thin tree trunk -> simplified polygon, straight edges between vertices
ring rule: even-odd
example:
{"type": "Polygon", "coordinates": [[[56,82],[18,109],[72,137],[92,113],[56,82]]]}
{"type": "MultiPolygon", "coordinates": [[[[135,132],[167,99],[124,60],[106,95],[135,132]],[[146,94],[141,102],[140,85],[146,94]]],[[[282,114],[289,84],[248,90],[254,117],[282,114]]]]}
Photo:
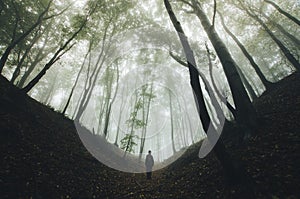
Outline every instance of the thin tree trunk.
{"type": "Polygon", "coordinates": [[[269,0],[265,0],[263,1],[271,5],[279,12],[291,20],[295,23],[300,26],[300,21],[295,17],[283,10],[275,3],[269,0]]]}
{"type": "Polygon", "coordinates": [[[2,56],[0,60],[0,75],[6,62],[12,49],[30,34],[44,19],[43,17],[45,16],[48,11],[53,0],[50,0],[47,6],[44,11],[40,14],[36,22],[26,31],[19,37],[17,39],[13,38],[11,43],[9,45],[5,50],[3,55],[2,56]]]}
{"type": "MultiPolygon", "coordinates": [[[[138,109],[137,106],[134,106],[139,102],[137,101],[141,99],[138,98],[138,94],[139,93],[135,92],[135,100],[134,105],[133,112],[135,112],[137,113],[133,115],[130,131],[130,136],[132,137],[134,133],[134,122],[136,118],[138,109]]],[[[123,157],[125,157],[129,148],[129,145],[131,141],[131,139],[129,139],[126,146],[123,157]]]]}
{"type": "Polygon", "coordinates": [[[277,45],[283,53],[285,56],[289,61],[295,68],[298,72],[300,69],[300,64],[297,60],[292,54],[285,46],[273,33],[261,19],[256,15],[252,13],[243,5],[242,6],[243,8],[249,16],[255,20],[262,26],[272,39],[277,45]]]}
{"type": "Polygon", "coordinates": [[[121,103],[119,111],[118,123],[116,136],[114,144],[118,147],[118,140],[120,129],[121,120],[122,112],[124,111],[122,111],[124,107],[124,101],[123,97],[125,88],[123,86],[122,92],[122,96],[121,103]]]}
{"type": "Polygon", "coordinates": [[[84,58],[84,60],[77,75],[76,79],[73,85],[69,96],[66,104],[64,107],[62,114],[65,114],[67,109],[69,105],[75,89],[77,85],[80,75],[84,67],[87,57],[89,54],[90,53],[92,44],[90,44],[89,47],[89,49],[84,58]]]}
{"type": "Polygon", "coordinates": [[[44,67],[36,77],[27,84],[22,90],[27,93],[28,92],[35,86],[46,73],[51,66],[57,61],[59,60],[61,56],[62,56],[69,50],[74,46],[72,44],[68,49],[67,47],[71,42],[81,31],[84,27],[87,21],[87,17],[85,20],[77,31],[67,40],[63,46],[58,49],[51,59],[44,67]],[[63,51],[65,52],[62,52],[63,51]]]}
{"type": "MultiPolygon", "coordinates": [[[[100,53],[99,54],[97,61],[95,65],[95,68],[93,72],[88,80],[89,84],[87,89],[86,87],[85,90],[83,94],[83,98],[82,98],[79,106],[78,111],[76,115],[75,120],[79,120],[87,106],[92,93],[92,91],[96,83],[97,78],[106,58],[107,54],[104,54],[104,51],[106,47],[105,44],[106,39],[107,35],[107,31],[109,27],[111,20],[105,28],[104,34],[102,42],[102,48],[100,53]],[[102,57],[102,61],[101,59],[102,57]]],[[[110,44],[113,34],[110,35],[109,44],[110,44]]],[[[110,46],[111,45],[107,45],[108,47],[107,51],[108,49],[109,51],[110,46]]]]}
{"type": "MultiPolygon", "coordinates": [[[[47,53],[43,53],[46,46],[49,40],[49,31],[46,32],[45,40],[42,47],[39,50],[37,54],[34,58],[33,60],[34,60],[27,69],[24,74],[21,78],[17,85],[20,88],[22,88],[24,85],[29,76],[32,72],[38,63],[47,56],[47,53]]],[[[50,27],[50,25],[46,27],[50,27]]]]}
{"type": "Polygon", "coordinates": [[[261,71],[259,67],[250,54],[246,49],[245,47],[238,39],[227,27],[225,24],[224,19],[221,13],[218,10],[218,13],[221,19],[221,23],[224,29],[236,43],[239,47],[252,66],[262,82],[264,86],[268,89],[271,87],[271,82],[270,82],[266,79],[264,75],[261,71]]]}
{"type": "Polygon", "coordinates": [[[224,99],[222,98],[224,98],[219,91],[219,90],[215,82],[213,75],[213,70],[212,72],[213,67],[212,62],[210,55],[210,52],[208,47],[207,44],[205,44],[207,52],[207,55],[209,63],[209,71],[213,87],[216,93],[219,98],[226,106],[230,112],[231,112],[235,119],[237,118],[237,115],[236,110],[227,100],[227,99],[222,100],[224,99]]]}
{"type": "Polygon", "coordinates": [[[262,15],[274,26],[284,35],[288,38],[294,43],[296,48],[300,49],[300,40],[290,33],[283,28],[285,27],[283,27],[275,21],[269,17],[264,13],[262,11],[262,15]]]}
{"type": "MultiPolygon", "coordinates": [[[[77,104],[73,112],[72,118],[75,119],[76,116],[79,110],[80,104],[81,106],[82,99],[86,94],[88,91],[91,79],[93,76],[93,72],[91,76],[92,77],[89,77],[91,69],[91,52],[89,55],[89,59],[87,71],[85,80],[82,92],[80,92],[80,95],[78,99],[77,104]]],[[[98,60],[100,59],[99,57],[98,60]]],[[[97,61],[97,63],[96,66],[98,63],[97,61]]]]}
{"type": "Polygon", "coordinates": [[[171,134],[172,146],[173,154],[177,153],[176,152],[176,150],[174,140],[174,124],[173,119],[173,115],[172,100],[171,93],[170,89],[168,93],[169,95],[169,104],[170,114],[171,130],[171,134]]]}
{"type": "MultiPolygon", "coordinates": [[[[26,49],[23,55],[22,56],[21,60],[19,61],[16,68],[10,81],[13,83],[14,83],[18,76],[19,76],[21,68],[23,65],[23,64],[29,53],[32,48],[41,37],[42,36],[42,32],[40,32],[41,27],[41,23],[38,29],[35,33],[34,37],[31,42],[29,46],[26,49]]],[[[47,27],[46,28],[47,30],[47,27]]]]}
{"type": "MultiPolygon", "coordinates": [[[[150,95],[148,100],[147,103],[145,118],[144,120],[143,118],[143,122],[147,123],[146,124],[143,128],[142,133],[141,143],[139,155],[139,160],[141,160],[142,155],[144,148],[145,143],[145,139],[147,132],[147,128],[149,116],[150,110],[151,101],[151,97],[153,93],[153,83],[151,83],[150,91],[150,95]]],[[[148,88],[148,85],[147,86],[148,88]]]]}
{"type": "MultiPolygon", "coordinates": [[[[114,102],[115,101],[119,86],[119,73],[118,62],[117,65],[117,77],[116,88],[112,99],[109,103],[108,109],[105,120],[104,131],[103,131],[106,138],[108,134],[108,128],[109,122],[111,111],[112,106],[114,102]]],[[[112,75],[111,79],[112,77],[110,84],[109,98],[111,95],[111,89],[113,77],[112,75]]]]}

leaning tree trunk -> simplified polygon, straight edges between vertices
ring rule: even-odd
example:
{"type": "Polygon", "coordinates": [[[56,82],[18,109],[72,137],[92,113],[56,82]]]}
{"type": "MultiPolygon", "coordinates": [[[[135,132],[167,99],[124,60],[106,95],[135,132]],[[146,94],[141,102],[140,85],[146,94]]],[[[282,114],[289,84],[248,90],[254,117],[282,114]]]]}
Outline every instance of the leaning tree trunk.
{"type": "Polygon", "coordinates": [[[251,85],[248,81],[246,77],[243,73],[241,69],[238,67],[237,66],[237,70],[239,74],[239,77],[240,75],[242,81],[252,100],[257,98],[257,96],[251,85]]]}
{"type": "Polygon", "coordinates": [[[291,40],[294,44],[296,48],[300,49],[300,40],[293,35],[287,31],[286,31],[284,27],[283,27],[275,21],[269,17],[264,13],[261,14],[274,26],[285,36],[291,40]]]}
{"type": "Polygon", "coordinates": [[[26,71],[25,72],[22,76],[20,80],[17,84],[17,85],[19,88],[23,88],[24,85],[28,78],[31,74],[32,72],[35,68],[37,64],[47,56],[47,53],[44,53],[44,50],[49,40],[49,31],[46,32],[45,40],[42,47],[41,47],[36,55],[33,59],[34,61],[28,66],[26,71]]]}
{"type": "MultiPolygon", "coordinates": [[[[190,83],[194,93],[196,104],[197,104],[198,112],[204,130],[207,134],[210,124],[210,119],[204,100],[199,80],[198,72],[196,68],[196,63],[191,49],[187,39],[179,21],[177,19],[168,0],[164,0],[165,6],[173,25],[176,30],[181,42],[187,59],[190,77],[190,83]]],[[[225,147],[220,139],[216,144],[213,149],[218,159],[223,167],[228,178],[234,182],[242,182],[243,178],[245,175],[240,168],[237,168],[237,164],[233,164],[233,160],[232,159],[227,152],[225,147]]]]}
{"type": "Polygon", "coordinates": [[[78,30],[65,42],[63,46],[59,48],[50,60],[38,74],[38,75],[29,82],[22,90],[27,93],[28,92],[35,86],[46,73],[54,63],[60,59],[66,52],[72,48],[74,44],[67,48],[67,47],[75,38],[81,31],[84,27],[87,21],[87,17],[84,22],[83,22],[78,30]]]}
{"type": "Polygon", "coordinates": [[[242,6],[244,10],[249,16],[255,20],[262,26],[272,39],[277,45],[283,53],[285,56],[289,61],[295,68],[298,72],[300,69],[300,64],[297,60],[292,54],[285,46],[273,33],[261,19],[256,15],[252,13],[243,5],[242,6]]]}
{"type": "Polygon", "coordinates": [[[34,46],[41,36],[41,32],[39,35],[38,32],[40,31],[40,27],[36,32],[35,35],[30,44],[26,49],[23,55],[22,56],[22,57],[18,63],[16,68],[10,81],[13,83],[14,83],[16,79],[17,79],[19,75],[24,62],[33,46],[34,46]]]}
{"type": "Polygon", "coordinates": [[[295,23],[300,26],[300,21],[295,17],[283,10],[275,3],[269,0],[265,0],[263,1],[271,5],[279,12],[291,20],[295,23]]]}
{"type": "MultiPolygon", "coordinates": [[[[213,73],[212,68],[213,70],[212,61],[210,56],[210,52],[208,47],[206,43],[206,45],[207,55],[209,63],[209,70],[210,76],[212,83],[212,85],[217,95],[221,101],[225,104],[228,109],[232,114],[235,119],[237,118],[236,111],[236,109],[229,103],[227,99],[224,100],[222,99],[226,97],[224,96],[222,96],[215,82],[215,80],[213,76],[213,73]]],[[[203,80],[203,77],[202,78],[203,80]]]]}
{"type": "MultiPolygon", "coordinates": [[[[19,37],[15,39],[14,37],[12,41],[9,45],[5,50],[0,60],[0,75],[6,62],[10,54],[11,50],[13,50],[15,47],[17,45],[27,37],[37,26],[41,24],[44,19],[44,17],[48,11],[50,7],[53,0],[50,0],[47,6],[44,11],[40,14],[36,22],[26,31],[19,37]]],[[[49,16],[48,19],[50,19],[49,16]]]]}
{"type": "Polygon", "coordinates": [[[89,82],[88,88],[84,88],[84,93],[81,95],[83,96],[78,106],[79,106],[78,110],[76,114],[75,119],[76,121],[80,121],[79,120],[87,106],[92,93],[93,88],[94,88],[101,68],[103,67],[105,59],[106,59],[107,55],[105,52],[105,48],[107,51],[109,50],[111,41],[113,34],[111,34],[108,42],[107,49],[106,48],[105,41],[106,43],[107,32],[110,25],[111,21],[110,21],[105,28],[104,33],[104,35],[102,41],[102,47],[100,52],[97,58],[96,65],[95,63],[95,68],[90,77],[89,76],[87,81],[89,82]]]}
{"type": "Polygon", "coordinates": [[[222,25],[224,29],[236,43],[239,47],[252,66],[262,82],[264,86],[268,89],[271,87],[272,83],[267,80],[264,75],[261,71],[259,67],[250,54],[246,49],[245,47],[239,40],[228,28],[225,24],[224,19],[221,13],[218,10],[219,17],[220,15],[222,25]]]}
{"type": "Polygon", "coordinates": [[[76,87],[80,76],[85,64],[85,62],[91,50],[92,44],[90,44],[89,47],[89,49],[84,58],[84,60],[77,75],[76,79],[73,85],[66,104],[64,107],[62,114],[65,114],[67,109],[69,105],[75,89],[76,87]]]}
{"type": "Polygon", "coordinates": [[[200,5],[193,0],[193,6],[194,10],[210,40],[221,62],[226,76],[230,87],[235,105],[237,112],[237,117],[236,119],[238,123],[249,128],[244,130],[251,130],[255,129],[258,123],[257,113],[252,104],[245,89],[240,76],[239,75],[237,68],[238,67],[236,63],[229,52],[229,51],[215,30],[214,26],[210,22],[207,16],[200,5]]]}

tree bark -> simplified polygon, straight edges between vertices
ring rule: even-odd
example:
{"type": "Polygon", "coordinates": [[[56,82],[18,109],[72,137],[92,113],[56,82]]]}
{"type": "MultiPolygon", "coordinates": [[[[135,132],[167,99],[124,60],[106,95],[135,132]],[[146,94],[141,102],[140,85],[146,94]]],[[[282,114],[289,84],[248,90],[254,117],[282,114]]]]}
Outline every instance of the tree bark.
{"type": "MultiPolygon", "coordinates": [[[[202,123],[203,128],[206,134],[208,132],[209,126],[211,121],[205,104],[202,92],[199,81],[198,70],[197,72],[194,56],[183,30],[180,24],[172,10],[172,8],[168,0],[164,0],[165,6],[173,25],[177,32],[183,47],[185,54],[187,58],[190,76],[190,82],[194,93],[195,99],[197,106],[200,119],[202,123]]],[[[226,149],[220,138],[213,149],[218,159],[223,167],[225,171],[225,175],[228,175],[230,180],[231,178],[235,183],[243,181],[245,175],[239,167],[234,166],[232,159],[226,151],[226,149]]]]}
{"type": "Polygon", "coordinates": [[[211,24],[207,16],[200,5],[193,0],[192,1],[194,10],[210,40],[221,62],[231,90],[237,112],[237,119],[236,117],[237,122],[244,126],[246,126],[248,131],[253,131],[256,127],[258,123],[257,114],[250,100],[237,70],[237,65],[229,52],[229,51],[211,24]]]}

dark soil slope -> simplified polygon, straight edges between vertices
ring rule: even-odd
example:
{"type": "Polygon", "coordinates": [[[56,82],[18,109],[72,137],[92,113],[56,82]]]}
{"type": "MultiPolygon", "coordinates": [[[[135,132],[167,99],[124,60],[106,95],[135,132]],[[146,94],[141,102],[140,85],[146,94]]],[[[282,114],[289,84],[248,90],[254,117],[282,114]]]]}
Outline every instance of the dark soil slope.
{"type": "Polygon", "coordinates": [[[0,198],[153,198],[300,198],[300,152],[299,148],[300,142],[300,76],[292,75],[277,83],[274,88],[255,101],[255,106],[265,120],[261,127],[251,139],[245,143],[237,145],[227,141],[227,146],[234,157],[242,159],[246,170],[253,179],[254,185],[250,188],[238,185],[228,186],[224,181],[222,168],[212,153],[204,159],[197,158],[200,143],[189,148],[183,156],[167,168],[154,172],[152,181],[147,181],[144,174],[132,174],[120,172],[107,167],[96,160],[89,154],[82,144],[78,136],[73,122],[56,112],[23,94],[17,89],[9,84],[6,79],[0,76],[0,138],[1,142],[0,183],[0,198]]]}

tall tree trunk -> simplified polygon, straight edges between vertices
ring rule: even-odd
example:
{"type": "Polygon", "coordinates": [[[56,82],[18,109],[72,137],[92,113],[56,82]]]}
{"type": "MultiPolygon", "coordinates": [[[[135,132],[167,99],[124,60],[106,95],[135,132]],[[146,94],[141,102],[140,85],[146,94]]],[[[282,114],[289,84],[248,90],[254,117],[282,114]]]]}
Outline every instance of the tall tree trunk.
{"type": "MultiPolygon", "coordinates": [[[[112,99],[109,103],[109,104],[105,120],[104,131],[103,130],[105,137],[107,137],[108,131],[109,120],[110,120],[111,109],[114,102],[115,101],[119,86],[119,73],[118,62],[117,65],[117,75],[116,88],[112,99]]],[[[113,76],[110,78],[112,78],[110,84],[109,98],[111,95],[111,90],[112,86],[113,76]]]]}
{"type": "MultiPolygon", "coordinates": [[[[129,127],[130,127],[130,136],[133,136],[134,134],[134,122],[136,119],[137,114],[138,108],[139,107],[135,106],[138,102],[140,100],[138,96],[138,94],[139,93],[135,92],[135,98],[133,112],[136,113],[136,114],[133,114],[133,116],[131,120],[132,122],[129,127]]],[[[125,157],[130,146],[130,144],[131,140],[129,139],[126,146],[123,157],[125,157]]]]}
{"type": "Polygon", "coordinates": [[[171,91],[170,90],[168,91],[169,97],[169,102],[170,116],[171,132],[171,136],[172,146],[173,154],[177,153],[176,152],[176,150],[174,140],[174,127],[173,114],[172,99],[171,95],[171,91]]]}
{"type": "Polygon", "coordinates": [[[77,85],[79,78],[83,69],[87,58],[91,50],[92,44],[90,44],[89,47],[89,49],[84,58],[84,60],[76,77],[76,79],[73,85],[66,104],[64,107],[62,114],[65,114],[67,109],[69,105],[75,89],[77,85]]]}
{"type": "Polygon", "coordinates": [[[245,89],[240,76],[239,75],[237,68],[238,67],[236,63],[229,52],[227,48],[215,30],[215,29],[211,24],[207,16],[200,5],[195,2],[195,0],[192,0],[193,4],[193,8],[195,9],[196,14],[200,21],[211,42],[212,43],[217,54],[221,62],[226,76],[231,90],[237,112],[237,116],[236,121],[242,125],[246,126],[248,131],[255,129],[258,123],[257,114],[251,102],[245,89]]]}
{"type": "Polygon", "coordinates": [[[244,45],[240,42],[236,36],[229,30],[225,24],[224,19],[221,13],[218,10],[219,17],[220,15],[222,25],[224,29],[236,43],[239,47],[252,66],[262,82],[264,86],[268,89],[271,87],[271,82],[270,82],[266,79],[264,75],[261,71],[259,67],[250,54],[246,49],[244,45]]]}
{"type": "Polygon", "coordinates": [[[86,94],[87,93],[92,80],[91,78],[93,77],[93,72],[94,72],[93,70],[92,74],[90,78],[91,68],[91,52],[89,55],[89,59],[88,64],[86,76],[82,92],[80,92],[80,95],[77,101],[77,103],[73,112],[72,119],[76,120],[75,119],[76,117],[78,112],[81,105],[82,100],[83,98],[86,94]]]}
{"type": "Polygon", "coordinates": [[[105,42],[106,42],[107,32],[110,25],[111,20],[105,28],[102,43],[102,47],[101,51],[98,56],[97,61],[95,65],[95,68],[91,75],[88,79],[88,88],[85,88],[83,95],[82,93],[83,96],[80,103],[79,104],[78,112],[76,114],[75,120],[79,121],[79,120],[87,106],[92,93],[93,88],[95,87],[96,81],[100,71],[104,64],[104,62],[108,54],[104,52],[105,50],[106,49],[107,51],[109,50],[111,41],[113,34],[111,34],[108,42],[107,49],[106,48],[105,42]]]}
{"type": "Polygon", "coordinates": [[[238,70],[239,76],[240,76],[243,83],[249,94],[249,95],[252,100],[257,98],[257,96],[251,85],[242,71],[238,66],[237,68],[237,72],[238,70]]]}
{"type": "MultiPolygon", "coordinates": [[[[204,83],[205,87],[205,89],[209,95],[211,99],[211,101],[214,107],[218,113],[220,113],[221,114],[217,116],[219,119],[223,117],[224,116],[223,111],[215,95],[214,94],[213,90],[210,85],[208,80],[206,78],[204,74],[198,70],[197,71],[199,76],[200,76],[204,83]]],[[[170,56],[176,61],[180,64],[186,67],[188,67],[188,64],[182,61],[179,57],[175,56],[172,52],[169,52],[170,56]]],[[[221,94],[218,95],[218,96],[223,103],[227,105],[228,102],[225,101],[221,94]]],[[[210,58],[209,56],[209,60],[210,68],[212,67],[210,58]]],[[[231,106],[230,103],[229,105],[231,106]]]]}
{"type": "Polygon", "coordinates": [[[119,111],[118,123],[116,136],[115,140],[114,145],[118,147],[118,143],[117,145],[118,141],[119,135],[120,130],[121,118],[124,106],[125,102],[124,104],[124,99],[123,99],[125,87],[123,86],[122,92],[122,96],[121,103],[119,111]]]}
{"type": "Polygon", "coordinates": [[[212,62],[210,55],[210,52],[208,47],[207,44],[205,44],[207,52],[207,55],[209,63],[209,71],[213,87],[216,93],[219,98],[226,106],[230,112],[231,112],[235,119],[237,118],[237,115],[236,110],[220,92],[215,82],[215,80],[213,76],[213,69],[212,71],[213,67],[212,62]]]}
{"type": "MultiPolygon", "coordinates": [[[[148,121],[149,117],[151,101],[151,97],[153,93],[153,83],[151,83],[150,90],[150,94],[149,92],[150,96],[148,98],[146,110],[146,113],[144,113],[143,112],[143,123],[144,121],[146,125],[143,127],[142,132],[141,142],[139,154],[139,160],[141,160],[144,148],[145,143],[145,139],[147,132],[148,121]],[[144,115],[144,114],[145,114],[145,118],[144,115]]],[[[147,87],[148,89],[148,84],[147,87]]]]}
{"type": "MultiPolygon", "coordinates": [[[[185,35],[180,23],[177,19],[168,0],[164,0],[165,6],[173,25],[177,32],[183,47],[187,60],[189,69],[191,86],[193,90],[197,106],[200,119],[202,123],[203,128],[206,133],[208,132],[210,124],[210,119],[204,100],[201,88],[200,86],[198,72],[196,68],[196,63],[191,49],[186,36],[185,35]]],[[[238,168],[233,163],[232,159],[227,152],[225,147],[221,141],[222,140],[218,140],[218,141],[214,147],[213,150],[224,169],[225,170],[225,174],[229,176],[229,178],[235,182],[241,182],[245,175],[240,168],[238,168]]]]}
{"type": "Polygon", "coordinates": [[[35,33],[34,37],[31,42],[29,46],[26,49],[23,55],[22,56],[21,60],[19,61],[16,68],[10,81],[13,83],[14,83],[18,76],[19,76],[21,68],[23,65],[23,64],[29,53],[32,48],[40,38],[42,35],[42,33],[39,33],[41,27],[41,23],[38,29],[35,33]]]}
{"type": "Polygon", "coordinates": [[[300,21],[295,17],[283,10],[275,3],[269,0],[265,0],[263,1],[271,5],[279,12],[291,20],[295,23],[300,26],[300,21]]]}

